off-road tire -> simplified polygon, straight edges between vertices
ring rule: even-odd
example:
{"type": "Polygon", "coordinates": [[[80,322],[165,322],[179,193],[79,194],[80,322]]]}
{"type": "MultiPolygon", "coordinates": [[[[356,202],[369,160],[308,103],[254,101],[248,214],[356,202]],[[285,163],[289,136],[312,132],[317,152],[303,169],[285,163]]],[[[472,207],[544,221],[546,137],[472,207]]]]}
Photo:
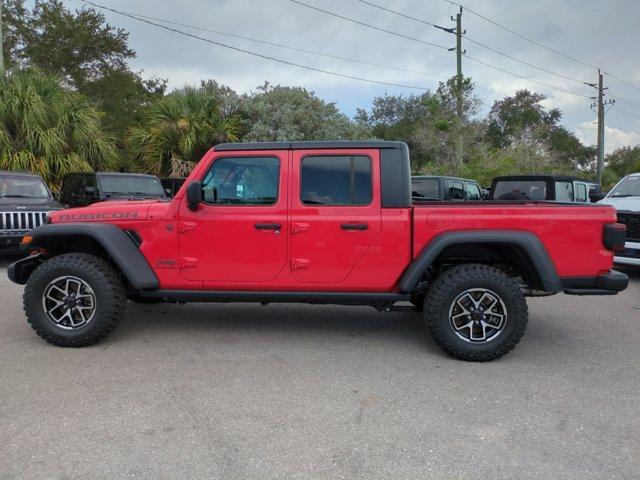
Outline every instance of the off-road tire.
{"type": "Polygon", "coordinates": [[[37,267],[28,279],[23,295],[23,306],[28,322],[38,335],[48,342],[61,347],[82,347],[92,345],[112,332],[119,324],[124,314],[126,303],[125,289],[122,281],[115,269],[100,257],[83,253],[69,253],[50,258],[37,267]],[[42,300],[47,284],[60,276],[74,276],[87,283],[92,289],[96,298],[95,314],[89,322],[73,330],[64,330],[47,317],[42,300]]]}
{"type": "Polygon", "coordinates": [[[528,319],[528,310],[525,298],[517,283],[500,270],[485,265],[475,264],[468,264],[453,267],[438,276],[430,287],[425,298],[423,315],[435,342],[441,349],[458,359],[481,362],[493,360],[503,356],[515,347],[524,334],[528,319]],[[450,322],[450,309],[458,296],[467,290],[477,288],[487,289],[498,295],[506,307],[507,313],[504,328],[496,338],[486,343],[468,343],[457,336],[450,322]]]}

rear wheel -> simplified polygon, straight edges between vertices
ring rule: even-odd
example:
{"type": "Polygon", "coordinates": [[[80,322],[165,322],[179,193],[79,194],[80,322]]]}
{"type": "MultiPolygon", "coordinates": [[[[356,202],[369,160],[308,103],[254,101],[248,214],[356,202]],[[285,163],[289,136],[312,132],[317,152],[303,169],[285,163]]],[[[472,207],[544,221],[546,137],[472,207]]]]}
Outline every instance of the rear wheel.
{"type": "Polygon", "coordinates": [[[435,342],[446,352],[459,359],[470,361],[489,361],[500,357],[512,350],[522,337],[526,328],[528,317],[528,311],[526,301],[517,283],[501,271],[488,265],[468,264],[451,268],[438,277],[431,286],[425,298],[424,316],[435,342]]]}
{"type": "Polygon", "coordinates": [[[82,253],[71,253],[57,256],[46,261],[36,268],[27,282],[23,296],[24,310],[28,321],[37,334],[50,343],[65,347],[79,347],[91,345],[110,333],[117,327],[123,316],[126,302],[124,286],[116,271],[104,260],[96,256],[82,253]]]}

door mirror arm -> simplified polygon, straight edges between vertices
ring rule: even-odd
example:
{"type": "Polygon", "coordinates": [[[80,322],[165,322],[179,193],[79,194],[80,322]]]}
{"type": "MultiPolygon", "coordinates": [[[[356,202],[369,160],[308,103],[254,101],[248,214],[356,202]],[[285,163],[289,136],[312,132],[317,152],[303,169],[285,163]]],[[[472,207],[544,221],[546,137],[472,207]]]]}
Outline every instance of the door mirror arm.
{"type": "Polygon", "coordinates": [[[197,211],[202,200],[202,185],[200,181],[192,181],[188,186],[186,191],[187,207],[192,211],[197,211]]]}

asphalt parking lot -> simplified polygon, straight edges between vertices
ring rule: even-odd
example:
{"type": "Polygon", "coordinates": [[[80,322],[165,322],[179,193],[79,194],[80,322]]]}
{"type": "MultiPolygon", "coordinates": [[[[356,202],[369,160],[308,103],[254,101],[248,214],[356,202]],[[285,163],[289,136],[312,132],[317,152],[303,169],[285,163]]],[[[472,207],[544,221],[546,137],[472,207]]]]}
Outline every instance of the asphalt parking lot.
{"type": "Polygon", "coordinates": [[[22,313],[20,287],[9,282],[2,267],[0,279],[0,479],[179,478],[198,479],[337,478],[354,479],[439,479],[640,478],[640,271],[626,271],[633,277],[629,289],[615,297],[554,297],[530,299],[531,320],[521,345],[503,359],[487,364],[464,363],[445,356],[431,341],[416,314],[409,313],[381,314],[370,308],[288,305],[129,305],[124,323],[111,336],[95,347],[67,350],[48,345],[32,332],[22,313]]]}

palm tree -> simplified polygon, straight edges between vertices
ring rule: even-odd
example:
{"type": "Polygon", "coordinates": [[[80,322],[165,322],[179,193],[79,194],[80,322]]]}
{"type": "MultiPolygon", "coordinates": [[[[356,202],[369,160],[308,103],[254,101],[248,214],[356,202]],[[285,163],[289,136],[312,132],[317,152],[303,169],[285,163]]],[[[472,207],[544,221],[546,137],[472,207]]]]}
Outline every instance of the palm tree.
{"type": "Polygon", "coordinates": [[[13,170],[25,170],[40,174],[55,191],[63,176],[70,171],[85,171],[93,169],[109,169],[117,166],[118,154],[113,142],[103,131],[99,114],[84,97],[63,87],[59,77],[46,75],[34,69],[17,70],[5,79],[0,79],[0,169],[13,170]]]}
{"type": "Polygon", "coordinates": [[[186,87],[166,96],[151,106],[145,120],[141,126],[131,128],[128,135],[128,146],[138,169],[142,169],[163,176],[181,177],[187,175],[208,149],[218,143],[237,141],[241,121],[234,115],[225,116],[221,109],[221,102],[215,93],[205,87],[198,88],[186,87]]]}

